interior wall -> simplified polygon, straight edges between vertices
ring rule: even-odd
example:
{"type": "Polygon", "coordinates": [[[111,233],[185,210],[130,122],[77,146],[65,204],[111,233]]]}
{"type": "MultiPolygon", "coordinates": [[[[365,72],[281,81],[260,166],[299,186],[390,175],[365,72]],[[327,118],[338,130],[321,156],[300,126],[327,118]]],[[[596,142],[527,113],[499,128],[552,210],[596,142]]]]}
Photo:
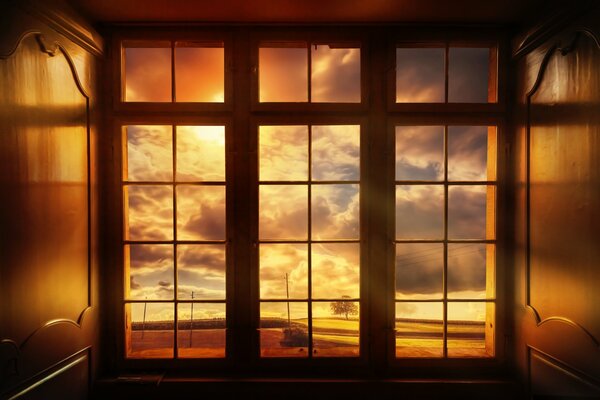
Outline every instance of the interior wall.
{"type": "Polygon", "coordinates": [[[101,52],[101,46],[84,26],[74,22],[53,3],[51,12],[46,12],[43,4],[23,2],[13,5],[2,3],[0,17],[0,178],[2,188],[0,208],[0,398],[82,399],[87,397],[96,366],[98,315],[97,290],[98,255],[96,142],[97,137],[96,58],[101,52]]]}
{"type": "Polygon", "coordinates": [[[516,46],[514,58],[516,83],[515,134],[513,140],[515,229],[511,234],[515,246],[514,273],[514,340],[517,370],[522,380],[527,383],[533,397],[575,398],[600,396],[600,275],[600,52],[600,13],[597,7],[549,38],[536,42],[527,36],[516,46]]]}

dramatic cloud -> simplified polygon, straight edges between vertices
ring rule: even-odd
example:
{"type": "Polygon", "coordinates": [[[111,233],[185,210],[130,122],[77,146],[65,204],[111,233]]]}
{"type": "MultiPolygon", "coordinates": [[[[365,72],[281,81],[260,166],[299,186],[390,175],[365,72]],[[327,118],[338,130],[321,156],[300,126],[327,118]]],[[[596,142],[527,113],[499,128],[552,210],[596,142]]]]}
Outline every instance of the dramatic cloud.
{"type": "Polygon", "coordinates": [[[488,78],[490,71],[489,63],[490,55],[490,48],[453,48],[451,47],[449,51],[449,63],[448,102],[471,103],[486,103],[488,100],[488,78]]]}
{"type": "Polygon", "coordinates": [[[395,150],[396,152],[396,180],[416,180],[439,181],[444,179],[444,126],[397,126],[395,130],[396,136],[395,150]]]}
{"type": "Polygon", "coordinates": [[[261,102],[304,102],[308,101],[308,60],[306,45],[300,43],[298,48],[289,47],[281,48],[261,47],[259,50],[259,97],[261,102]]]}
{"type": "Polygon", "coordinates": [[[443,225],[444,193],[442,185],[424,185],[404,186],[400,185],[396,187],[396,238],[401,239],[439,239],[443,238],[443,225]]]}
{"type": "Polygon", "coordinates": [[[312,126],[312,180],[354,180],[356,181],[360,179],[360,126],[356,125],[333,125],[329,126],[312,126]]]}
{"type": "Polygon", "coordinates": [[[172,181],[172,126],[148,125],[132,125],[126,127],[127,152],[126,167],[126,179],[130,181],[172,181]]]}
{"type": "Polygon", "coordinates": [[[173,233],[173,226],[172,187],[168,186],[144,186],[128,185],[125,190],[126,218],[126,235],[129,240],[168,240],[172,239],[173,233]]]}
{"type": "Polygon", "coordinates": [[[451,298],[469,298],[480,299],[486,297],[486,244],[448,244],[448,296],[451,298]]]}
{"type": "Polygon", "coordinates": [[[396,51],[396,102],[402,103],[407,102],[413,102],[417,103],[424,102],[444,102],[445,92],[445,48],[398,48],[396,51]]]}
{"type": "Polygon", "coordinates": [[[396,274],[395,278],[396,286],[396,297],[399,299],[433,299],[442,297],[443,271],[444,258],[443,244],[439,243],[422,243],[416,244],[408,243],[396,244],[396,274]]]}
{"type": "Polygon", "coordinates": [[[259,131],[259,175],[261,181],[295,181],[293,180],[306,181],[308,178],[308,126],[260,126],[259,131]]]}
{"type": "Polygon", "coordinates": [[[177,188],[177,218],[178,240],[225,240],[225,186],[211,186],[179,185],[177,188]]]}
{"type": "Polygon", "coordinates": [[[129,288],[126,292],[126,297],[130,299],[136,299],[140,300],[147,299],[151,300],[162,299],[173,299],[173,290],[172,286],[174,262],[173,261],[173,245],[130,245],[125,247],[126,262],[128,267],[126,270],[129,274],[127,281],[129,284],[129,288]]]}
{"type": "Polygon", "coordinates": [[[448,138],[448,174],[449,180],[476,181],[487,181],[488,130],[488,126],[450,126],[448,138]]]}
{"type": "Polygon", "coordinates": [[[448,211],[448,237],[454,239],[486,239],[486,204],[488,186],[453,186],[449,188],[448,211]]]}
{"type": "Polygon", "coordinates": [[[350,239],[360,239],[359,224],[359,189],[358,185],[350,184],[338,185],[313,185],[312,190],[312,239],[317,240],[350,239]]]}
{"type": "Polygon", "coordinates": [[[312,47],[311,86],[312,102],[360,102],[361,98],[360,48],[332,48],[327,45],[316,45],[312,47]]]}
{"type": "Polygon", "coordinates": [[[308,295],[308,246],[304,244],[260,244],[260,295],[261,299],[271,299],[286,298],[286,287],[285,274],[288,273],[288,280],[289,298],[296,299],[306,299],[308,295]]]}
{"type": "Polygon", "coordinates": [[[125,101],[164,102],[171,102],[171,49],[168,47],[158,48],[125,48],[125,101]]]}
{"type": "Polygon", "coordinates": [[[176,101],[187,102],[224,102],[224,47],[191,47],[175,46],[175,55],[176,101]]]}
{"type": "Polygon", "coordinates": [[[177,181],[181,182],[198,181],[225,181],[225,126],[176,126],[177,138],[177,181]]]}
{"type": "Polygon", "coordinates": [[[177,247],[178,261],[178,298],[183,299],[191,299],[193,294],[194,299],[225,299],[226,264],[225,255],[225,245],[180,245],[177,247]]]}
{"type": "Polygon", "coordinates": [[[261,185],[259,189],[259,235],[260,239],[307,239],[308,215],[308,209],[307,205],[308,195],[308,190],[306,185],[261,185]]]}

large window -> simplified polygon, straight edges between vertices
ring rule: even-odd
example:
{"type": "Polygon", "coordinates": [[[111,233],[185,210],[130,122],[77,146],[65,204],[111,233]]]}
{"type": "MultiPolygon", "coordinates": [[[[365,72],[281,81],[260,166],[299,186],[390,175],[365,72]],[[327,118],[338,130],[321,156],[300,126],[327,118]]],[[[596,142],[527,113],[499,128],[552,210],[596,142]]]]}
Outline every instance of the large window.
{"type": "Polygon", "coordinates": [[[497,148],[502,136],[502,100],[498,93],[498,44],[491,35],[486,41],[393,41],[394,34],[345,29],[335,34],[321,29],[247,29],[152,32],[151,39],[137,30],[125,30],[115,35],[114,122],[120,149],[120,265],[122,280],[116,317],[123,366],[156,366],[162,360],[173,367],[224,365],[234,370],[237,362],[268,368],[328,365],[337,362],[360,370],[376,364],[394,368],[422,359],[444,364],[460,359],[495,361],[502,353],[496,342],[501,296],[496,289],[498,278],[497,206],[500,184],[497,148]]]}

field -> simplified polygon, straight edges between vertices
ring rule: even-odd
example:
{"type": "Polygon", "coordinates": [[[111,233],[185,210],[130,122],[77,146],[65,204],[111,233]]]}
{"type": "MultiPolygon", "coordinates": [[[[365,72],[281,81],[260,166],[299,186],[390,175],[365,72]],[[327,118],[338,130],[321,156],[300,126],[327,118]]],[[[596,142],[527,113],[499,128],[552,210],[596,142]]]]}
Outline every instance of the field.
{"type": "MultiPolygon", "coordinates": [[[[359,323],[358,319],[330,318],[314,318],[313,323],[313,357],[355,357],[359,355],[359,323]]],[[[439,321],[415,320],[396,320],[396,356],[401,357],[443,357],[443,324],[439,321]]],[[[295,342],[286,337],[287,319],[262,319],[261,324],[260,336],[261,356],[266,357],[308,357],[308,319],[292,320],[292,327],[295,333],[295,342]]],[[[189,330],[189,323],[178,330],[178,356],[182,358],[217,358],[225,356],[225,330],[220,328],[225,324],[210,321],[194,321],[194,331],[189,330]]],[[[174,334],[172,330],[173,323],[146,323],[143,328],[137,323],[130,332],[130,343],[128,356],[134,358],[173,358],[174,334]]],[[[489,355],[486,351],[484,323],[451,321],[448,326],[448,356],[453,357],[484,357],[489,355]]]]}

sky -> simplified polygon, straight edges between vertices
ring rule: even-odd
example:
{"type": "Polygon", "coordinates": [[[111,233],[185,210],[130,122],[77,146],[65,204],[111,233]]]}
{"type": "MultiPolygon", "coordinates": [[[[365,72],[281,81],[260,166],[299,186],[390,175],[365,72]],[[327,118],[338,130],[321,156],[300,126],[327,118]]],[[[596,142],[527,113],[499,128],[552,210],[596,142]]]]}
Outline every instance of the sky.
{"type": "MultiPolygon", "coordinates": [[[[286,126],[260,126],[259,131],[259,180],[270,183],[259,185],[259,240],[308,240],[311,221],[311,240],[360,240],[359,210],[360,150],[360,126],[354,125],[286,126]],[[308,181],[313,182],[309,199],[308,181]],[[304,183],[284,184],[293,180],[304,183]]],[[[178,240],[225,240],[225,127],[183,126],[176,129],[177,222],[175,227],[178,240]],[[211,186],[194,185],[190,182],[213,182],[211,186]]],[[[440,126],[396,127],[396,239],[443,239],[444,185],[444,169],[444,128],[440,126]],[[403,180],[427,181],[424,185],[402,184],[403,180]]],[[[125,186],[126,237],[131,240],[173,240],[173,186],[165,183],[173,181],[172,126],[127,126],[124,179],[130,182],[151,181],[158,184],[125,186]]],[[[359,253],[357,244],[313,244],[312,249],[312,288],[308,288],[308,249],[306,244],[259,244],[261,299],[285,299],[285,272],[289,274],[290,298],[305,299],[310,289],[313,298],[359,297],[359,253]]],[[[179,298],[194,298],[225,299],[225,254],[223,245],[179,245],[176,252],[172,245],[130,245],[129,254],[128,296],[132,299],[172,299],[174,294],[174,257],[178,263],[179,298]]],[[[310,47],[311,63],[310,82],[313,102],[360,102],[360,48],[310,47]]],[[[301,47],[259,48],[259,101],[307,101],[309,53],[305,43],[301,47]]],[[[177,101],[223,101],[224,52],[222,47],[175,47],[175,66],[177,101]]],[[[396,298],[406,300],[440,297],[443,258],[438,244],[398,244],[396,251],[396,298]]],[[[444,101],[444,49],[397,49],[397,101],[444,101]]],[[[171,101],[171,49],[160,48],[129,48],[125,49],[126,94],[127,101],[171,101]]],[[[451,126],[448,130],[448,180],[453,181],[484,181],[488,178],[488,127],[451,126]]],[[[487,186],[449,186],[448,209],[448,236],[455,239],[486,239],[487,186]]],[[[487,101],[489,49],[450,49],[449,92],[451,101],[487,101]]],[[[485,245],[449,245],[448,272],[449,295],[459,298],[485,298],[486,257],[490,257],[485,245]]],[[[405,314],[433,314],[432,310],[408,307],[411,303],[401,303],[405,314]]],[[[156,315],[168,315],[168,308],[156,306],[156,315]]],[[[316,303],[323,316],[329,312],[327,305],[316,303]]]]}

